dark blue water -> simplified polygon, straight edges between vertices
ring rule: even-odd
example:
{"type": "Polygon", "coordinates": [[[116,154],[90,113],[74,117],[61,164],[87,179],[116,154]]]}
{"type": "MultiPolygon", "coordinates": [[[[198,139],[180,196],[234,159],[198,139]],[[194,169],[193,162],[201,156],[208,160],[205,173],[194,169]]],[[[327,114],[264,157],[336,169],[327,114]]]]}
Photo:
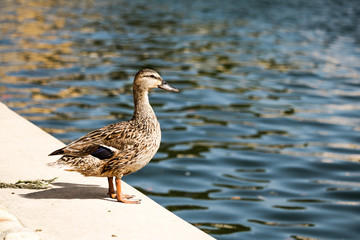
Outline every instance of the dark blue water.
{"type": "Polygon", "coordinates": [[[161,123],[163,134],[162,144],[158,153],[150,164],[140,171],[123,179],[171,211],[218,239],[289,239],[302,240],[325,239],[357,239],[360,232],[360,1],[214,1],[96,1],[14,1],[0,1],[0,100],[23,116],[64,142],[69,142],[92,130],[114,122],[131,118],[133,112],[131,85],[134,74],[141,68],[148,67],[158,70],[168,82],[181,89],[181,93],[173,94],[159,90],[152,91],[150,100],[161,123]]]}

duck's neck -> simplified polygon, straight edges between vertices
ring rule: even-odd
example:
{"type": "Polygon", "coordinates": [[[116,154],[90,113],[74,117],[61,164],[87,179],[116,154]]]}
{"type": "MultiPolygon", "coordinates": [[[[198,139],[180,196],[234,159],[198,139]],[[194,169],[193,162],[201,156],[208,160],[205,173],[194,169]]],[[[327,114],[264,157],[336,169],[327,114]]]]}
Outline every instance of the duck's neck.
{"type": "Polygon", "coordinates": [[[133,119],[140,121],[153,118],[156,119],[156,116],[149,102],[148,93],[148,91],[135,91],[133,92],[134,98],[134,114],[133,119]]]}

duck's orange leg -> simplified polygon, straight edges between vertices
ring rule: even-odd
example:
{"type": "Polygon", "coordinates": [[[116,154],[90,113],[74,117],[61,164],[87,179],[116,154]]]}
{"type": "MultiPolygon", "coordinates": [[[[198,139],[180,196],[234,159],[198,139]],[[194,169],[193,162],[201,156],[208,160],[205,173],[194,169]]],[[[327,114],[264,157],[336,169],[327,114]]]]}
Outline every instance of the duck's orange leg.
{"type": "Polygon", "coordinates": [[[110,197],[115,199],[116,197],[116,193],[114,187],[113,181],[113,177],[108,177],[108,186],[109,186],[107,195],[111,196],[110,197]]]}
{"type": "Polygon", "coordinates": [[[121,202],[129,204],[139,204],[141,200],[140,199],[128,200],[135,196],[131,195],[122,194],[121,189],[121,178],[116,177],[115,180],[117,193],[116,191],[116,199],[121,202]]]}

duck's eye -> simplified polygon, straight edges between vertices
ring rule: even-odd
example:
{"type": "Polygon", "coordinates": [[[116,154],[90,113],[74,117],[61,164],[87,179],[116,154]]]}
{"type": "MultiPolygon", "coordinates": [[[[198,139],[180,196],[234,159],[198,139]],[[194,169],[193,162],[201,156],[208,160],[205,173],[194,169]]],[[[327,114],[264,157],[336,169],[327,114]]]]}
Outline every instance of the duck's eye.
{"type": "Polygon", "coordinates": [[[157,78],[153,75],[153,74],[149,76],[152,78],[157,78]]]}

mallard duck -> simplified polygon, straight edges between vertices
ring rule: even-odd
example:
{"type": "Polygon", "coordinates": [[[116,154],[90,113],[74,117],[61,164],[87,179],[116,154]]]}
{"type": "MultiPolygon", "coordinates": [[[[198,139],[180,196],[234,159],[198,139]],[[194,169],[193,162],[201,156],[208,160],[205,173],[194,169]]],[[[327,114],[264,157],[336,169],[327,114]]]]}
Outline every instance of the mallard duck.
{"type": "Polygon", "coordinates": [[[49,156],[56,155],[63,155],[60,159],[49,165],[59,165],[65,167],[66,170],[78,172],[85,176],[107,177],[108,181],[108,195],[124,203],[140,203],[140,199],[135,201],[131,195],[123,194],[121,190],[121,178],[138,170],[145,166],[153,157],[156,153],[160,145],[161,137],[160,125],[154,112],[149,102],[148,95],[149,90],[156,88],[160,88],[172,92],[180,91],[166,83],[156,71],[149,69],[143,69],[136,74],[133,84],[134,114],[131,120],[112,124],[93,131],[74,141],[64,147],[49,154],[49,156]],[[114,188],[114,176],[115,180],[116,192],[114,188]]]}

